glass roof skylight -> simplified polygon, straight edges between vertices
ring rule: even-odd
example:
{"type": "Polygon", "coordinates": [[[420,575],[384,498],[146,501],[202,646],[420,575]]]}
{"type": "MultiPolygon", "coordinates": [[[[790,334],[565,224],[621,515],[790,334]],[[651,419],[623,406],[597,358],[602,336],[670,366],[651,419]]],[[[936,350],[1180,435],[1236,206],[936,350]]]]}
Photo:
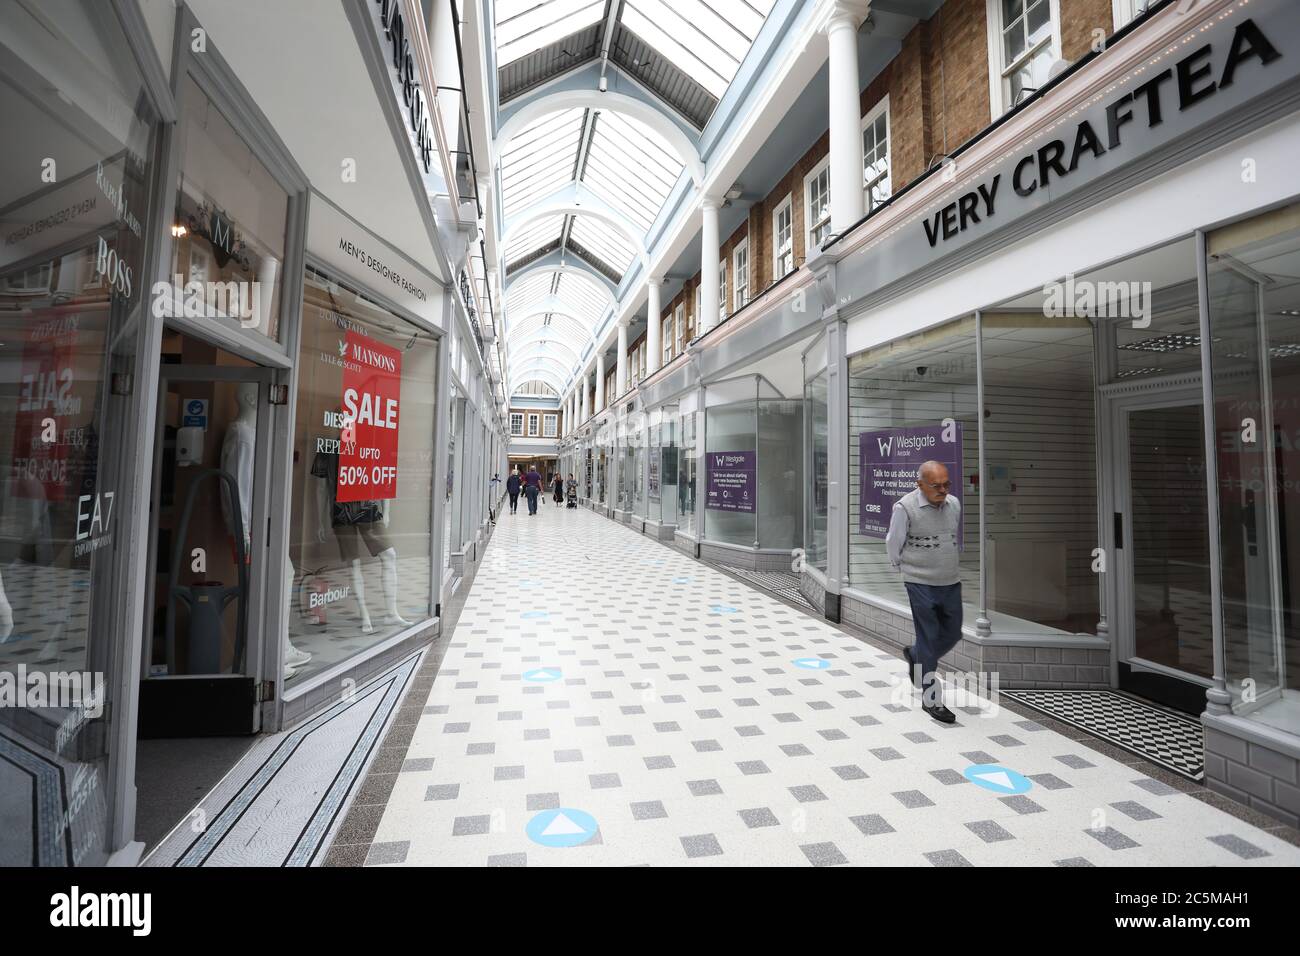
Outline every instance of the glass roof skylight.
{"type": "Polygon", "coordinates": [[[638,121],[609,111],[603,111],[597,115],[582,180],[615,209],[623,214],[644,232],[648,231],[673,186],[682,172],[684,165],[659,134],[638,121]]]}
{"type": "Polygon", "coordinates": [[[501,156],[501,171],[503,211],[507,221],[518,210],[551,194],[572,180],[582,137],[585,109],[573,109],[550,114],[526,128],[510,140],[501,156]]]}
{"type": "Polygon", "coordinates": [[[625,0],[619,21],[654,48],[675,66],[706,89],[713,96],[720,99],[733,78],[772,7],[773,0],[625,0]]]}
{"type": "Polygon", "coordinates": [[[605,11],[605,0],[495,0],[495,27],[498,66],[503,66],[549,45],[601,20],[605,11]]]}
{"type": "Polygon", "coordinates": [[[620,274],[626,273],[637,253],[626,238],[603,221],[590,216],[580,216],[574,218],[570,234],[574,242],[582,246],[598,259],[620,274]]]}
{"type": "Polygon", "coordinates": [[[560,239],[565,219],[563,215],[558,214],[541,218],[529,224],[512,237],[505,251],[504,262],[509,264],[551,243],[560,239]]]}

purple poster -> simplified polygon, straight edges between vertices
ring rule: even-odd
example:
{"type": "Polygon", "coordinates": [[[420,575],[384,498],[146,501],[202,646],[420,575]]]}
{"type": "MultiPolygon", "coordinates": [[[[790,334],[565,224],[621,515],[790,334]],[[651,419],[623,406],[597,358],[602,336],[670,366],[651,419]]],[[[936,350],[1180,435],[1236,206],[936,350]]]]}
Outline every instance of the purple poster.
{"type": "Polygon", "coordinates": [[[881,539],[886,537],[895,502],[917,487],[917,470],[922,463],[932,459],[947,466],[951,483],[950,494],[961,503],[962,465],[962,427],[959,421],[950,426],[943,425],[904,427],[860,433],[859,454],[861,490],[859,532],[864,535],[881,539]]]}
{"type": "Polygon", "coordinates": [[[719,511],[754,512],[756,496],[756,461],[755,452],[751,450],[734,452],[706,452],[707,466],[707,497],[706,508],[719,511]]]}

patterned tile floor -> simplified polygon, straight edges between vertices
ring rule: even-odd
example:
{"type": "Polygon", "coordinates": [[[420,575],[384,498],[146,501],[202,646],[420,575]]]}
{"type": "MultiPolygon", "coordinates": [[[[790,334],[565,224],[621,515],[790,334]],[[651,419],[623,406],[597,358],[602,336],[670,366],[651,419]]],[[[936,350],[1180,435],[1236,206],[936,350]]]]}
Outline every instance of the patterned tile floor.
{"type": "Polygon", "coordinates": [[[696,863],[718,865],[1179,865],[1300,865],[1300,848],[1004,708],[965,706],[955,727],[935,723],[909,699],[900,660],[709,567],[587,511],[546,510],[531,516],[503,516],[481,565],[367,854],[369,865],[612,865],[696,863]],[[964,773],[987,772],[984,786],[964,773]]]}

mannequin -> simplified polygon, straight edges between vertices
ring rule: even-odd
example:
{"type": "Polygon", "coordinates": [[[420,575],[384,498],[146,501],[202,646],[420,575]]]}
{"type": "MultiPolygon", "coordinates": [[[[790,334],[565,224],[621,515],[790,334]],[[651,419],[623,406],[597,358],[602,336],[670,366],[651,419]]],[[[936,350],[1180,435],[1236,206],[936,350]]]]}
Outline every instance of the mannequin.
{"type": "MultiPolygon", "coordinates": [[[[237,385],[238,416],[227,429],[221,450],[220,467],[234,478],[239,491],[241,519],[245,553],[250,554],[251,542],[252,500],[256,443],[256,422],[259,393],[259,387],[256,383],[246,382],[237,385]]],[[[311,655],[296,648],[287,638],[283,641],[286,679],[311,659],[311,655]]],[[[223,516],[228,529],[234,534],[232,510],[228,494],[223,488],[221,499],[223,516]]],[[[294,570],[286,555],[286,595],[291,591],[294,570]]]]}
{"type": "Polygon", "coordinates": [[[0,643],[4,643],[11,636],[13,629],[13,617],[12,608],[5,595],[2,576],[0,579],[0,643]]]}
{"type": "Polygon", "coordinates": [[[311,473],[322,480],[317,486],[318,520],[318,541],[325,542],[326,527],[332,527],[342,560],[349,568],[353,595],[356,599],[364,633],[371,634],[376,630],[371,618],[365,595],[365,582],[361,560],[362,546],[381,562],[381,581],[385,602],[384,625],[408,626],[411,622],[403,618],[398,611],[397,553],[384,532],[389,523],[389,509],[387,500],[338,502],[336,497],[338,477],[339,457],[336,452],[318,452],[311,473]]]}

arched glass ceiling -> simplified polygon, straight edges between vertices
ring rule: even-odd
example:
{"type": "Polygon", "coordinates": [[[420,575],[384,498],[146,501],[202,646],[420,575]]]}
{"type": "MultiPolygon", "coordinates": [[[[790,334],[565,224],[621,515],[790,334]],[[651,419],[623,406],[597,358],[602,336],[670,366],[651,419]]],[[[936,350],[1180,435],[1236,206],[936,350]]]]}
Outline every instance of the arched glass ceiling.
{"type": "Polygon", "coordinates": [[[720,99],[733,78],[773,5],[774,0],[624,0],[620,22],[703,87],[714,97],[720,99]]]}
{"type": "Polygon", "coordinates": [[[594,129],[581,179],[613,208],[620,212],[644,233],[649,230],[673,186],[685,166],[662,137],[638,120],[609,111],[598,111],[594,117],[594,129]]]}
{"type": "Polygon", "coordinates": [[[509,363],[512,373],[541,356],[550,356],[569,370],[582,354],[596,325],[604,316],[611,302],[608,292],[594,280],[580,274],[556,271],[533,273],[512,285],[506,297],[506,330],[509,343],[509,363]],[[557,347],[547,348],[552,342],[557,347]]]}
{"type": "Polygon", "coordinates": [[[549,45],[601,20],[605,14],[606,0],[495,0],[495,29],[498,65],[503,66],[549,45]]]}
{"type": "Polygon", "coordinates": [[[536,220],[512,237],[505,251],[504,260],[507,266],[560,240],[566,217],[558,214],[536,220]]]}
{"type": "Polygon", "coordinates": [[[637,253],[623,235],[601,220],[588,216],[574,217],[570,233],[572,240],[593,257],[612,268],[620,276],[627,271],[637,253]]]}
{"type": "Polygon", "coordinates": [[[507,223],[516,212],[540,198],[551,194],[573,180],[577,154],[582,138],[585,113],[584,109],[572,109],[549,114],[523,130],[511,139],[501,157],[502,199],[504,217],[507,223]]]}

